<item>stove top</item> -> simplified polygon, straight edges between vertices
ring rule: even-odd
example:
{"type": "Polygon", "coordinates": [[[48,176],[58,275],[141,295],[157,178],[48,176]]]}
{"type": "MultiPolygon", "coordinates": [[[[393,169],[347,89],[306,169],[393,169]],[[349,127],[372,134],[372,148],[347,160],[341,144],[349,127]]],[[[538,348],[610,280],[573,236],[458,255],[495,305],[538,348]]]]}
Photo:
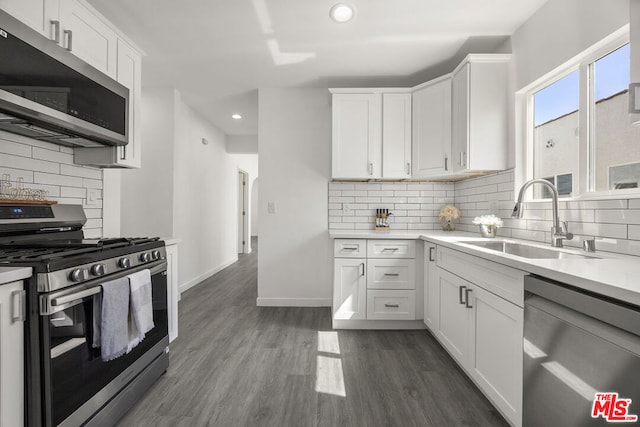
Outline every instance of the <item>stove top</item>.
{"type": "Polygon", "coordinates": [[[36,272],[49,272],[97,261],[164,246],[164,242],[157,237],[138,237],[136,238],[85,239],[45,239],[41,240],[5,243],[0,244],[0,265],[21,265],[33,267],[36,272]]]}

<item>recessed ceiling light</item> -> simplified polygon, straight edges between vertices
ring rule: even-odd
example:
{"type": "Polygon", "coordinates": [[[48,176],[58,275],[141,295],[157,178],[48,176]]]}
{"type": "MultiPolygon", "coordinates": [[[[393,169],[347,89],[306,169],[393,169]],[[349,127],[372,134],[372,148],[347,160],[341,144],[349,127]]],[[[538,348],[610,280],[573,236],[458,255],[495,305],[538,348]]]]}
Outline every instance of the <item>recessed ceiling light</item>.
{"type": "Polygon", "coordinates": [[[336,22],[340,23],[344,23],[350,21],[354,17],[355,13],[354,8],[350,5],[342,3],[338,3],[333,6],[330,10],[330,17],[336,22]]]}
{"type": "Polygon", "coordinates": [[[233,114],[231,117],[235,120],[239,120],[243,118],[242,117],[241,115],[236,113],[237,114],[233,114]]]}

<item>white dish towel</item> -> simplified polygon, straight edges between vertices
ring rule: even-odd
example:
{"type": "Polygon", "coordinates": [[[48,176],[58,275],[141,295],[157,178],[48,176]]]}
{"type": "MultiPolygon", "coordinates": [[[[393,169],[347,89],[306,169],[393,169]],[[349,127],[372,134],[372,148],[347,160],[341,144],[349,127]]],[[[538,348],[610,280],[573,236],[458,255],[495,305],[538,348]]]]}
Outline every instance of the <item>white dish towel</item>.
{"type": "Polygon", "coordinates": [[[146,334],[154,327],[152,299],[152,286],[150,270],[146,269],[127,276],[130,287],[130,309],[131,318],[129,324],[129,342],[127,352],[131,351],[137,345],[144,339],[146,334]]]}

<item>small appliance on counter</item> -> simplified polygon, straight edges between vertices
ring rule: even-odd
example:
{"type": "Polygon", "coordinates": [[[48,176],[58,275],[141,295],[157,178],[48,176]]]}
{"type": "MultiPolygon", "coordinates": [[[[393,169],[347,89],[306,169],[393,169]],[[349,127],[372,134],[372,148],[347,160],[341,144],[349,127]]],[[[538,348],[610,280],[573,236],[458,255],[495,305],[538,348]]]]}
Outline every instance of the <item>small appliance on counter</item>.
{"type": "Polygon", "coordinates": [[[390,230],[390,218],[393,214],[387,209],[376,209],[376,214],[374,224],[374,230],[377,232],[386,232],[390,230]]]}

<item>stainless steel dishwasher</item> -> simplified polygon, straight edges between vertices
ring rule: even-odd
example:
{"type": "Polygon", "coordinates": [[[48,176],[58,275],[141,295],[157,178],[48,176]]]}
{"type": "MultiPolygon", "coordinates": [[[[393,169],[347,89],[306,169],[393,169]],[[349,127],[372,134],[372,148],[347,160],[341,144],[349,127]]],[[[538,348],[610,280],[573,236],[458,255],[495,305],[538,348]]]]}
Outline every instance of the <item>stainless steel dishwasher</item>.
{"type": "Polygon", "coordinates": [[[640,413],[640,307],[594,294],[537,276],[526,276],[525,281],[525,300],[523,357],[524,377],[523,427],[579,427],[597,425],[607,425],[611,422],[640,425],[637,417],[640,413]]]}

